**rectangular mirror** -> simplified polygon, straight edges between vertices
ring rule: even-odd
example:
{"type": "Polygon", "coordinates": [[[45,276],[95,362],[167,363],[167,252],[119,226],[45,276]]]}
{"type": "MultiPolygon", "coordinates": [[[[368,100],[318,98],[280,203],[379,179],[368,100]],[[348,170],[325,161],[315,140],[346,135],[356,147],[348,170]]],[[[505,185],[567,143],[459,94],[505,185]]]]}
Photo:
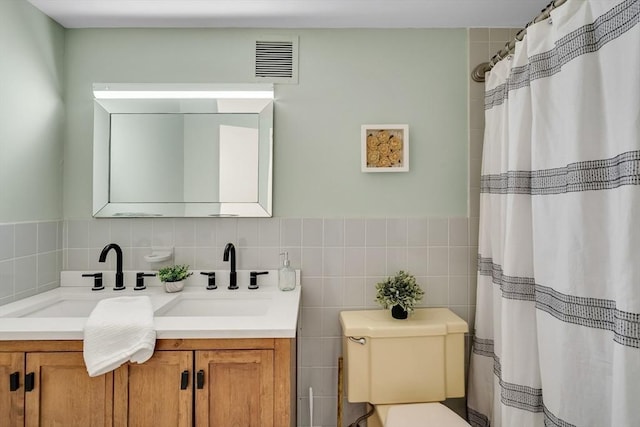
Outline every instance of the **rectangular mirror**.
{"type": "Polygon", "coordinates": [[[220,216],[267,217],[272,215],[273,85],[265,84],[225,85],[94,84],[94,152],[93,217],[145,216],[190,217],[220,216]]]}

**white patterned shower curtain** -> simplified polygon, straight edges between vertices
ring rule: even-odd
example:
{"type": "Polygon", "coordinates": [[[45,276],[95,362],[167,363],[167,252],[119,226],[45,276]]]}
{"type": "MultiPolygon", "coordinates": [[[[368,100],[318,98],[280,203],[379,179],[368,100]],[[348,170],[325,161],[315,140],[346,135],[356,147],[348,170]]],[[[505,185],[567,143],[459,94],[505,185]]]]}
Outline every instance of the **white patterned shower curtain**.
{"type": "Polygon", "coordinates": [[[468,416],[472,426],[513,427],[543,426],[640,427],[640,24],[640,0],[570,0],[551,12],[551,18],[530,26],[523,41],[517,43],[513,56],[498,63],[488,75],[485,100],[485,136],[481,184],[477,304],[468,394],[468,416]]]}

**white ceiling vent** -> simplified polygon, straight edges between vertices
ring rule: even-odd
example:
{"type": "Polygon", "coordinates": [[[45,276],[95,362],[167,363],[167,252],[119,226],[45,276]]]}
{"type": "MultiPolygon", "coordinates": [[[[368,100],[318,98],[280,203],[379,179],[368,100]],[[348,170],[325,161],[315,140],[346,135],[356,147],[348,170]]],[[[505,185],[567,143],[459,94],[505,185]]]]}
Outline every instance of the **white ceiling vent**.
{"type": "Polygon", "coordinates": [[[298,80],[298,37],[269,36],[255,42],[255,79],[262,82],[285,83],[291,83],[296,84],[298,80]]]}

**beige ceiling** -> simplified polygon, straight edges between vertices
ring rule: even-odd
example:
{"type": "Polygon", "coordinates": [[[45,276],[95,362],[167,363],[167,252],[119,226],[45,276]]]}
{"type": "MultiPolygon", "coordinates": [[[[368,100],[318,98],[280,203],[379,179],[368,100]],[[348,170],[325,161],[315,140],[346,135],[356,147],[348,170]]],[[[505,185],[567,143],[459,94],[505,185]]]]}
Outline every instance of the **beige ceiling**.
{"type": "Polygon", "coordinates": [[[431,28],[454,27],[522,27],[536,16],[546,4],[548,0],[27,0],[66,28],[109,27],[241,27],[264,28],[431,28]]]}

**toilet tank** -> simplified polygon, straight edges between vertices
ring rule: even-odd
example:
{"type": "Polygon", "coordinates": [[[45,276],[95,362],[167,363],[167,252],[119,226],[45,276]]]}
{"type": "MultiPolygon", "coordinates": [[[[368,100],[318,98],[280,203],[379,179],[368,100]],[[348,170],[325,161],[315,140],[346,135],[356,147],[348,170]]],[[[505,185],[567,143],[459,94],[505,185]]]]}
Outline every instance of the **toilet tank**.
{"type": "Polygon", "coordinates": [[[350,402],[368,402],[374,404],[388,404],[441,401],[447,398],[462,397],[465,391],[464,376],[464,335],[468,330],[467,323],[447,308],[418,308],[405,320],[392,319],[389,310],[344,311],[339,314],[343,332],[343,352],[347,397],[350,402]]]}

